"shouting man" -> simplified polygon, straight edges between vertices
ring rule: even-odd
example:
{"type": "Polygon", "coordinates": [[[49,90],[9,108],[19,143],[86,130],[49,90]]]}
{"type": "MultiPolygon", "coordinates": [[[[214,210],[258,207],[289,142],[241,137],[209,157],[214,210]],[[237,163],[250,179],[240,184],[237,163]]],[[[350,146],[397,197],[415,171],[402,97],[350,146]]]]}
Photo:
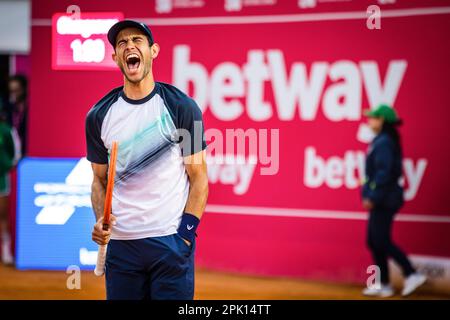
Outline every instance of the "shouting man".
{"type": "Polygon", "coordinates": [[[151,31],[145,24],[125,19],[113,25],[108,33],[108,40],[115,49],[112,57],[124,75],[124,85],[114,89],[94,105],[87,115],[86,124],[87,158],[91,162],[94,175],[92,186],[92,203],[97,221],[93,228],[92,239],[100,245],[108,244],[105,269],[107,299],[194,299],[194,257],[196,230],[205,207],[208,193],[208,183],[205,158],[205,143],[201,110],[191,98],[173,86],[154,81],[152,70],[153,61],[158,55],[160,48],[154,41],[151,31]],[[103,210],[107,181],[108,157],[113,141],[118,141],[118,150],[111,216],[112,226],[107,231],[102,230],[103,210]]]}

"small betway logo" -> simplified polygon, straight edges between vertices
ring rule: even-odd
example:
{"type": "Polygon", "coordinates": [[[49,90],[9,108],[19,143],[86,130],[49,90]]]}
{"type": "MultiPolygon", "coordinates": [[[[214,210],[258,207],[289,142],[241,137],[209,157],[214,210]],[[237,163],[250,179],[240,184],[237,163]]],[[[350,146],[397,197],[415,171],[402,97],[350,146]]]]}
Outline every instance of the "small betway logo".
{"type": "Polygon", "coordinates": [[[75,166],[68,175],[63,183],[43,182],[38,182],[34,184],[34,191],[37,195],[34,201],[35,206],[43,208],[39,212],[35,219],[36,224],[41,225],[64,225],[75,212],[77,207],[91,207],[90,195],[91,191],[90,185],[93,178],[89,162],[86,158],[82,158],[75,166]]]}

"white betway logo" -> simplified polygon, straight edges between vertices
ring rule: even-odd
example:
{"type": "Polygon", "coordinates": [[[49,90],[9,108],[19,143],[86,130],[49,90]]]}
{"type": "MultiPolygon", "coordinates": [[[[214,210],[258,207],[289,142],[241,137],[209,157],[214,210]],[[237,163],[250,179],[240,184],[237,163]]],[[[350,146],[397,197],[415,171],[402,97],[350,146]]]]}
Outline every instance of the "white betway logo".
{"type": "MultiPolygon", "coordinates": [[[[208,107],[213,115],[221,121],[234,121],[246,113],[251,120],[256,122],[268,120],[275,117],[282,121],[294,121],[298,118],[304,121],[313,121],[317,118],[320,107],[324,117],[331,122],[350,121],[360,121],[362,116],[362,103],[364,93],[369,106],[376,106],[381,103],[394,105],[408,65],[405,59],[389,60],[383,80],[377,61],[361,61],[339,60],[331,63],[322,61],[313,62],[309,68],[303,62],[293,62],[290,68],[287,67],[283,51],[275,49],[267,50],[248,50],[247,61],[241,66],[230,61],[220,63],[209,72],[203,64],[191,60],[191,48],[186,45],[178,45],[174,48],[173,67],[173,81],[176,86],[187,92],[191,83],[193,87],[193,95],[203,112],[208,107]],[[265,99],[268,81],[273,93],[273,103],[265,99]]],[[[328,160],[318,155],[315,147],[309,146],[304,152],[303,184],[309,188],[318,188],[324,185],[333,189],[341,188],[354,189],[361,186],[364,170],[365,152],[347,150],[343,158],[331,155],[328,160]]],[[[218,183],[233,185],[233,193],[240,195],[246,194],[254,174],[255,163],[249,161],[217,163],[213,161],[209,166],[208,175],[211,183],[218,183]]],[[[424,158],[414,160],[406,157],[403,162],[404,174],[401,182],[405,187],[405,200],[415,199],[429,161],[424,158]]],[[[355,136],[358,141],[368,143],[372,140],[373,134],[366,124],[360,123],[355,136]]],[[[232,155],[225,155],[231,160],[232,155]]]]}
{"type": "MultiPolygon", "coordinates": [[[[303,179],[304,185],[310,188],[318,188],[324,185],[335,190],[344,186],[348,189],[354,189],[360,187],[365,174],[365,160],[366,154],[362,151],[354,151],[350,150],[346,151],[343,157],[333,156],[326,158],[318,154],[317,150],[313,146],[309,146],[305,149],[304,164],[304,174],[303,179]]],[[[405,158],[403,161],[403,175],[399,183],[405,187],[404,199],[407,201],[414,199],[419,189],[428,163],[426,159],[421,158],[416,161],[410,158],[405,158]]]]}
{"type": "Polygon", "coordinates": [[[248,190],[253,177],[258,160],[256,156],[252,155],[253,156],[246,157],[239,155],[228,154],[224,156],[220,155],[207,157],[208,169],[208,179],[211,184],[220,183],[226,185],[233,185],[233,193],[240,195],[245,194],[248,190]]]}
{"type": "Polygon", "coordinates": [[[91,207],[90,195],[91,191],[90,187],[93,177],[89,162],[86,158],[82,158],[76,165],[66,178],[64,183],[43,183],[39,182],[34,185],[34,191],[39,194],[34,200],[34,204],[38,207],[43,207],[34,220],[36,223],[42,225],[64,225],[70,218],[74,214],[76,207],[91,207]]]}
{"type": "Polygon", "coordinates": [[[276,116],[283,121],[293,121],[297,113],[301,120],[314,121],[318,114],[319,106],[322,106],[323,115],[331,122],[361,120],[363,92],[366,94],[368,105],[373,106],[383,103],[394,105],[400,87],[407,67],[407,60],[390,60],[383,81],[377,61],[360,61],[359,63],[348,60],[340,60],[332,63],[326,62],[313,62],[308,70],[303,62],[294,62],[288,71],[282,50],[250,50],[247,54],[247,61],[242,67],[232,62],[221,62],[210,73],[202,63],[190,61],[190,47],[186,45],[176,45],[174,49],[173,83],[182,90],[188,93],[189,83],[193,83],[195,99],[203,112],[208,105],[211,112],[217,119],[224,121],[232,121],[242,116],[245,110],[250,119],[254,121],[264,121],[276,116]],[[270,81],[272,89],[275,105],[264,99],[266,82],[270,81]],[[246,98],[244,103],[239,99],[246,98]]]}
{"type": "MultiPolygon", "coordinates": [[[[303,182],[306,187],[314,189],[324,186],[324,185],[332,189],[336,189],[344,187],[348,189],[355,189],[361,187],[361,182],[364,178],[365,166],[365,152],[358,150],[350,150],[346,151],[343,157],[333,156],[326,158],[318,154],[316,147],[309,146],[305,148],[304,157],[303,182]]],[[[256,156],[243,157],[238,155],[229,154],[224,156],[207,156],[208,170],[208,176],[210,184],[220,183],[224,185],[231,185],[233,193],[237,195],[243,195],[247,193],[249,189],[255,173],[255,169],[258,161],[256,156]]],[[[404,196],[406,201],[410,201],[415,198],[421,185],[428,162],[423,158],[415,160],[411,158],[405,158],[403,161],[403,175],[399,183],[404,186],[405,190],[404,196]]]]}

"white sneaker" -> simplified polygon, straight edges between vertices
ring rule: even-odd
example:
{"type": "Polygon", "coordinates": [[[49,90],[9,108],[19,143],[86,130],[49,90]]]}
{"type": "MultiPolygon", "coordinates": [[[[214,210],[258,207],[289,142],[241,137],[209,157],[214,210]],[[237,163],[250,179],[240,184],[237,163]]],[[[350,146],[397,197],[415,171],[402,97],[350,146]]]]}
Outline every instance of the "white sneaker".
{"type": "Polygon", "coordinates": [[[402,296],[406,296],[409,295],[426,282],[427,278],[425,275],[418,273],[413,273],[405,279],[404,283],[404,287],[402,291],[402,296]]]}
{"type": "Polygon", "coordinates": [[[381,287],[372,286],[364,289],[362,293],[366,296],[376,297],[380,297],[385,298],[393,296],[395,293],[393,289],[390,285],[381,285],[381,287]]]}

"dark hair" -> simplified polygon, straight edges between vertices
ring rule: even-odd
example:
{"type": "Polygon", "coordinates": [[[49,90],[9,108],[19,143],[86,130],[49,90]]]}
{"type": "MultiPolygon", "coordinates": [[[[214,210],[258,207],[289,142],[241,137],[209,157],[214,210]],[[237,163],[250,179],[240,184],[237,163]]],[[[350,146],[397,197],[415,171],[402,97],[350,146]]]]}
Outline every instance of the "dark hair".
{"type": "Polygon", "coordinates": [[[387,134],[391,137],[394,142],[397,153],[398,151],[402,156],[402,149],[400,133],[399,132],[398,127],[402,125],[402,121],[400,120],[394,123],[383,122],[382,132],[383,132],[387,134]]]}
{"type": "Polygon", "coordinates": [[[19,75],[16,75],[9,77],[8,82],[15,81],[19,82],[23,90],[24,94],[24,98],[28,97],[27,96],[27,89],[28,81],[26,76],[21,74],[17,74],[19,75]]]}

